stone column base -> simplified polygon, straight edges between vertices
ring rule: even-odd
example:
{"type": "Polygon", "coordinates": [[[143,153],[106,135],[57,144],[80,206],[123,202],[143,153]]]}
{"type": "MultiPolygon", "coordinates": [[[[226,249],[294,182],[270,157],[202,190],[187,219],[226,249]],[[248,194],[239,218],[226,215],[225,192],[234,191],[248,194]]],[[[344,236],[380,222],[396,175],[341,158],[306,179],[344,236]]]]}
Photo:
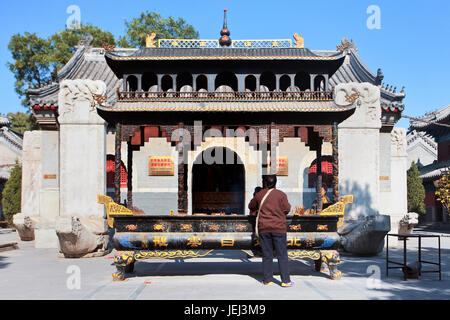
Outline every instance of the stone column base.
{"type": "Polygon", "coordinates": [[[13,216],[13,223],[18,232],[19,236],[22,241],[34,241],[35,239],[35,230],[34,232],[35,227],[38,222],[39,219],[35,217],[28,216],[22,213],[17,213],[17,214],[13,216]]]}
{"type": "Polygon", "coordinates": [[[56,225],[56,232],[59,242],[61,252],[65,258],[82,258],[97,257],[107,255],[111,250],[109,244],[110,234],[105,219],[95,218],[82,218],[73,216],[71,217],[62,217],[57,220],[56,225]]]}

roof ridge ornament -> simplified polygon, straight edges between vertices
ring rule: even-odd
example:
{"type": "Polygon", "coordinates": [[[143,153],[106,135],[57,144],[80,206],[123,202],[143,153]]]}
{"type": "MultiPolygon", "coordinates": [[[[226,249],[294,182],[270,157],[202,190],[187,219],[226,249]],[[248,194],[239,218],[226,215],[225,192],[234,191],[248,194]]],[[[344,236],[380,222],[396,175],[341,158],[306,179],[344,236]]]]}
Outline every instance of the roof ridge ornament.
{"type": "Polygon", "coordinates": [[[152,48],[156,47],[155,44],[156,33],[154,32],[152,32],[151,35],[147,34],[146,41],[146,48],[152,48]]]}
{"type": "Polygon", "coordinates": [[[230,36],[230,32],[227,26],[227,11],[228,10],[224,9],[224,20],[223,27],[220,33],[221,37],[219,40],[219,43],[221,47],[230,47],[232,43],[232,42],[229,36],[230,36]]]}
{"type": "Polygon", "coordinates": [[[295,44],[297,48],[304,48],[304,39],[302,33],[299,37],[298,33],[295,33],[293,36],[296,41],[294,41],[295,44]]]}
{"type": "Polygon", "coordinates": [[[356,51],[358,51],[358,49],[353,41],[353,39],[349,42],[347,37],[343,37],[341,41],[341,45],[337,45],[337,50],[343,52],[347,51],[349,49],[353,49],[356,51]]]}

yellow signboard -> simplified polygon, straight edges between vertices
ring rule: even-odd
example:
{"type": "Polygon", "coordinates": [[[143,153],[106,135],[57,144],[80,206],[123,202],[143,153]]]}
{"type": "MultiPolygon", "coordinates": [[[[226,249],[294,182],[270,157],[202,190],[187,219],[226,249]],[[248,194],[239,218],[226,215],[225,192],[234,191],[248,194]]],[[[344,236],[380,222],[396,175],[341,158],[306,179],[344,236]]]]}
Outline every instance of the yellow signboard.
{"type": "Polygon", "coordinates": [[[149,159],[149,176],[174,176],[174,164],[173,157],[167,156],[150,156],[149,159]]]}
{"type": "MultiPolygon", "coordinates": [[[[281,156],[277,158],[277,176],[288,176],[289,171],[288,168],[289,161],[287,156],[281,156]]],[[[270,158],[268,158],[268,170],[270,170],[270,158]]]]}

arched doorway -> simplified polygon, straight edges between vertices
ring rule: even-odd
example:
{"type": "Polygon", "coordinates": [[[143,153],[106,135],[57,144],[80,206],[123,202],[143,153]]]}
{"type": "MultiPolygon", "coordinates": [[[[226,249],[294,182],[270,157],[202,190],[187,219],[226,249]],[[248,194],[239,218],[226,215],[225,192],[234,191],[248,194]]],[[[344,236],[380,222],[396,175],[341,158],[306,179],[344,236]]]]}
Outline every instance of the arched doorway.
{"type": "Polygon", "coordinates": [[[245,169],[243,164],[238,155],[232,150],[222,147],[215,147],[203,151],[193,165],[192,172],[192,204],[193,214],[232,214],[243,215],[245,212],[245,169]],[[213,159],[215,161],[210,161],[206,158],[213,159]]]}

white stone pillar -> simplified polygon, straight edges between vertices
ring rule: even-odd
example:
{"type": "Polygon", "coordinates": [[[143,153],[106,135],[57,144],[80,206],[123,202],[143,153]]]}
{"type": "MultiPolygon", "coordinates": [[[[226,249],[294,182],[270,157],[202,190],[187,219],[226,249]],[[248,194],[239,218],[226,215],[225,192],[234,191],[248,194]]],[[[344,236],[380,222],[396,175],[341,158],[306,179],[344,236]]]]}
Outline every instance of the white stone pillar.
{"type": "Polygon", "coordinates": [[[59,131],[41,131],[41,145],[40,149],[41,153],[41,178],[39,197],[39,215],[40,219],[35,228],[36,237],[35,248],[58,248],[58,240],[55,229],[56,221],[59,216],[59,131]]]}
{"type": "Polygon", "coordinates": [[[357,219],[362,217],[379,215],[379,134],[381,126],[380,89],[368,83],[346,83],[337,85],[335,91],[335,103],[340,106],[347,106],[354,105],[356,109],[353,115],[339,125],[339,187],[341,196],[354,194],[354,202],[346,212],[346,218],[357,219]]]}
{"type": "Polygon", "coordinates": [[[57,222],[56,230],[59,240],[61,251],[65,257],[87,257],[107,254],[109,237],[103,206],[97,203],[97,194],[106,194],[106,122],[96,113],[96,102],[93,94],[102,96],[106,94],[106,86],[103,81],[83,80],[66,80],[61,83],[59,95],[60,151],[60,217],[57,222]]]}
{"type": "Polygon", "coordinates": [[[391,134],[391,175],[392,179],[391,182],[392,186],[391,191],[391,198],[389,212],[385,212],[391,216],[391,232],[398,232],[399,222],[408,212],[407,209],[407,182],[408,156],[406,150],[406,129],[402,128],[394,128],[391,134]]]}
{"type": "Polygon", "coordinates": [[[31,241],[35,240],[35,227],[39,220],[39,195],[41,187],[41,131],[27,131],[24,133],[22,155],[22,178],[21,201],[21,213],[14,215],[13,222],[22,241],[31,241]]]}

